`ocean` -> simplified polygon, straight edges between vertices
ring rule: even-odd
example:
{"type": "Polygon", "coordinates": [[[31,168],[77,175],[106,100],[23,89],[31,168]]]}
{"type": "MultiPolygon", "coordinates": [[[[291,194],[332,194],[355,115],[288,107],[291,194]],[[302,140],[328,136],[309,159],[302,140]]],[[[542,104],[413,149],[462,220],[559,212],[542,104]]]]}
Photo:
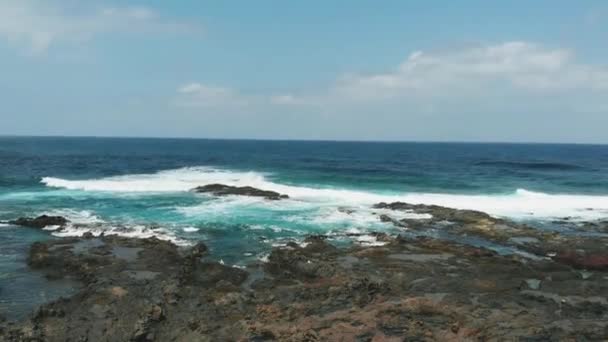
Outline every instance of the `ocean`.
{"type": "MultiPolygon", "coordinates": [[[[212,255],[226,263],[241,266],[253,260],[264,260],[271,247],[301,240],[308,234],[325,234],[337,244],[375,243],[370,231],[410,234],[377,219],[382,210],[371,208],[374,203],[401,201],[484,211],[492,215],[529,223],[539,229],[561,229],[577,235],[577,222],[608,219],[608,146],[596,145],[378,142],[284,141],[111,138],[0,137],[0,221],[44,214],[65,216],[72,222],[64,231],[52,233],[2,224],[0,228],[0,310],[25,311],[23,302],[42,301],[64,292],[25,272],[25,257],[29,244],[38,240],[103,232],[135,237],[157,236],[185,246],[202,240],[212,249],[212,255]],[[289,195],[289,199],[276,201],[240,196],[217,197],[190,192],[191,188],[212,183],[254,187],[289,195]],[[567,217],[571,225],[553,225],[553,221],[567,217]]],[[[441,236],[441,232],[429,231],[417,233],[441,236]]],[[[500,250],[502,246],[488,246],[500,250]]]]}

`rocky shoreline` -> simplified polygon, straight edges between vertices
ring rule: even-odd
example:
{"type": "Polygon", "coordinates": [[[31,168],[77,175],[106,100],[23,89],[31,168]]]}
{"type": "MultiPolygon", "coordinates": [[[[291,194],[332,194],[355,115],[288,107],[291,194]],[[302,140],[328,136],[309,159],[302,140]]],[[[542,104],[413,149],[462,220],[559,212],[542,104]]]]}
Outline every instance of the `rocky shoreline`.
{"type": "MultiPolygon", "coordinates": [[[[273,249],[266,262],[254,262],[243,269],[218,263],[202,242],[187,249],[155,238],[139,239],[87,234],[79,238],[67,238],[32,244],[28,259],[29,267],[51,279],[72,279],[82,285],[76,295],[43,305],[24,321],[0,323],[0,341],[437,341],[487,341],[502,340],[551,341],[555,340],[592,341],[608,339],[608,238],[601,235],[573,236],[533,228],[479,212],[405,203],[379,203],[374,207],[389,211],[378,219],[409,231],[437,228],[455,236],[477,238],[511,247],[522,253],[500,254],[491,250],[444,239],[416,238],[378,233],[374,237],[382,246],[353,245],[345,248],[334,247],[324,236],[310,236],[302,243],[293,243],[273,249]],[[404,213],[419,215],[422,219],[397,218],[404,213]]],[[[58,216],[13,221],[21,225],[36,228],[67,223],[58,216]]],[[[606,228],[598,223],[597,232],[606,228]]]]}

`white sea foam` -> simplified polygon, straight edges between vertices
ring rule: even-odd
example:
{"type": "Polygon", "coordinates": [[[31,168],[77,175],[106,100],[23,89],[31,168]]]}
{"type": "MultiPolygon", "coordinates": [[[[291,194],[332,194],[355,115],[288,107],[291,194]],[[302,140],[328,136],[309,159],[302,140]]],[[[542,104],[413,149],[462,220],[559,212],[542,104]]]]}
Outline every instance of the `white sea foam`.
{"type": "Polygon", "coordinates": [[[394,212],[394,211],[381,210],[378,212],[390,214],[392,218],[399,219],[422,220],[426,219],[430,219],[434,216],[433,215],[426,213],[419,213],[403,211],[394,212]]]}
{"type": "Polygon", "coordinates": [[[199,228],[193,227],[186,227],[182,229],[184,232],[189,233],[195,232],[199,231],[199,228]]]}
{"type": "Polygon", "coordinates": [[[162,240],[170,241],[178,245],[189,245],[189,242],[176,237],[171,229],[160,227],[151,227],[139,224],[127,224],[116,225],[110,222],[105,221],[91,211],[85,210],[60,209],[39,214],[57,215],[65,217],[70,222],[65,226],[58,230],[59,226],[49,226],[44,228],[44,230],[52,231],[52,235],[59,237],[76,237],[84,235],[86,233],[90,233],[97,237],[102,234],[109,235],[116,235],[134,238],[146,238],[155,237],[162,240]]]}
{"type": "Polygon", "coordinates": [[[316,212],[313,217],[308,217],[296,216],[291,219],[296,221],[307,222],[318,225],[336,225],[359,226],[367,226],[379,223],[378,218],[372,215],[369,208],[363,208],[353,209],[353,212],[349,213],[343,211],[337,210],[333,207],[323,207],[316,212]]]}
{"type": "Polygon", "coordinates": [[[62,216],[69,220],[71,223],[80,225],[101,224],[106,222],[92,212],[88,210],[59,209],[48,212],[40,213],[40,215],[47,214],[53,216],[62,216]]]}
{"type": "Polygon", "coordinates": [[[376,236],[368,235],[362,235],[355,238],[356,239],[354,240],[363,245],[370,246],[382,246],[387,244],[388,243],[382,241],[378,241],[376,236]]]}
{"type": "Polygon", "coordinates": [[[345,230],[344,233],[349,234],[362,234],[362,230],[358,228],[357,228],[352,227],[345,230]]]}
{"type": "Polygon", "coordinates": [[[90,233],[95,236],[106,235],[116,235],[133,238],[148,238],[155,237],[159,239],[173,242],[177,245],[186,246],[192,244],[185,240],[175,237],[171,231],[160,228],[151,228],[142,225],[126,226],[98,225],[86,226],[74,225],[70,224],[60,230],[53,232],[52,235],[59,237],[77,237],[82,236],[86,233],[90,233]]]}
{"type": "Polygon", "coordinates": [[[265,253],[260,255],[256,258],[260,261],[264,263],[268,263],[269,261],[269,256],[271,256],[267,253],[265,253]]]}
{"type": "MultiPolygon", "coordinates": [[[[491,195],[442,194],[438,193],[384,193],[343,189],[286,185],[270,181],[264,174],[255,172],[241,172],[202,167],[193,167],[148,174],[130,175],[88,180],[69,180],[47,177],[41,181],[48,186],[73,190],[123,192],[176,192],[187,191],[197,186],[216,183],[238,186],[246,185],[290,195],[291,200],[281,201],[270,201],[241,197],[233,197],[218,201],[211,201],[200,206],[178,209],[187,215],[226,214],[236,207],[259,205],[278,210],[300,206],[345,206],[364,207],[379,202],[392,202],[399,201],[417,204],[432,204],[461,209],[479,210],[498,216],[517,218],[535,218],[540,219],[570,216],[576,219],[589,220],[608,217],[608,196],[575,195],[567,194],[545,194],[520,189],[511,194],[491,195]]],[[[320,221],[331,221],[348,220],[345,213],[329,213],[320,212],[320,221]]]]}
{"type": "Polygon", "coordinates": [[[41,182],[51,187],[75,190],[121,192],[174,192],[187,191],[197,186],[208,184],[217,183],[238,186],[256,184],[265,182],[263,174],[252,172],[236,172],[205,167],[191,167],[165,171],[152,174],[139,174],[119,176],[98,179],[86,180],[69,180],[51,177],[44,177],[41,182]]]}

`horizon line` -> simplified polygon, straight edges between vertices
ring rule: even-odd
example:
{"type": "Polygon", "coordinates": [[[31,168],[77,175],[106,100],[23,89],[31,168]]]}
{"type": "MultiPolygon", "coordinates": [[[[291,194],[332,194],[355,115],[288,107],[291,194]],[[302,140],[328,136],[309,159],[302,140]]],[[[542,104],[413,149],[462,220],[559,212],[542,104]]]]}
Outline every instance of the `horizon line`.
{"type": "Polygon", "coordinates": [[[606,146],[608,143],[574,142],[561,142],[541,141],[537,142],[525,141],[492,141],[470,140],[395,140],[390,139],[384,140],[330,139],[281,138],[233,138],[211,137],[175,136],[131,136],[93,135],[45,135],[13,134],[0,134],[0,138],[55,138],[76,139],[80,138],[101,139],[138,139],[161,140],[206,140],[229,141],[250,141],[281,142],[324,142],[347,143],[413,143],[446,144],[502,144],[525,145],[576,145],[599,146],[606,146]]]}

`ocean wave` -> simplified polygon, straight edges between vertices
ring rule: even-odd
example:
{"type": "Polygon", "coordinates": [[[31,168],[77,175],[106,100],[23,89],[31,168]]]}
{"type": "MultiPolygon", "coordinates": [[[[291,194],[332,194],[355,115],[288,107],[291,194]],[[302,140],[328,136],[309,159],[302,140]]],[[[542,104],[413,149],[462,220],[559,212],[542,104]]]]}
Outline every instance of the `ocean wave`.
{"type": "MultiPolygon", "coordinates": [[[[181,192],[188,191],[197,186],[216,183],[238,186],[246,185],[290,195],[290,200],[274,201],[266,201],[260,198],[230,197],[214,200],[207,200],[196,206],[177,208],[183,214],[194,216],[208,215],[217,217],[228,215],[236,209],[257,207],[275,211],[287,210],[311,210],[328,207],[344,207],[365,208],[379,202],[394,202],[399,201],[417,204],[431,204],[461,209],[467,209],[483,211],[492,215],[504,217],[543,219],[569,216],[575,219],[590,220],[608,217],[608,196],[564,194],[548,194],[520,189],[509,194],[455,194],[433,193],[397,193],[375,192],[349,189],[288,185],[278,183],[268,179],[266,174],[255,172],[244,172],[202,167],[191,167],[149,174],[142,174],[86,180],[69,180],[54,178],[45,178],[41,181],[48,186],[82,191],[137,192],[181,192]]],[[[319,215],[327,220],[339,220],[347,217],[340,213],[320,211],[319,215]]]]}
{"type": "Polygon", "coordinates": [[[49,212],[45,212],[38,214],[40,215],[47,214],[53,216],[62,216],[69,220],[73,224],[83,225],[102,224],[107,222],[105,221],[91,211],[87,210],[61,209],[57,209],[49,212]]]}
{"type": "Polygon", "coordinates": [[[152,174],[138,174],[110,177],[98,179],[84,180],[72,180],[50,177],[46,177],[42,178],[41,182],[50,187],[74,190],[109,192],[179,192],[188,191],[198,186],[207,184],[218,183],[237,186],[242,186],[260,183],[264,181],[264,175],[256,172],[239,172],[217,169],[206,167],[189,167],[179,169],[163,171],[152,174]]]}

